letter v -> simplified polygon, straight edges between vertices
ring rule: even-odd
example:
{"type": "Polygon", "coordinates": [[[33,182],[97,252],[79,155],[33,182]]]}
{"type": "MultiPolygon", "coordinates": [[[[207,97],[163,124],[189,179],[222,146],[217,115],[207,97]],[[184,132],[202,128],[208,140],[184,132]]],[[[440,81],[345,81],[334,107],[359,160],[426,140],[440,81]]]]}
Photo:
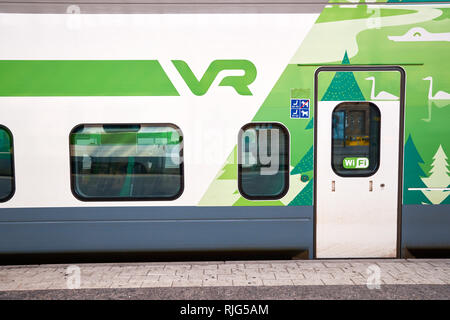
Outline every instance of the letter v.
{"type": "Polygon", "coordinates": [[[216,77],[218,72],[211,72],[211,63],[203,76],[199,82],[190,68],[187,63],[181,60],[172,60],[172,62],[183,79],[193,93],[198,96],[202,96],[206,93],[216,77]]]}

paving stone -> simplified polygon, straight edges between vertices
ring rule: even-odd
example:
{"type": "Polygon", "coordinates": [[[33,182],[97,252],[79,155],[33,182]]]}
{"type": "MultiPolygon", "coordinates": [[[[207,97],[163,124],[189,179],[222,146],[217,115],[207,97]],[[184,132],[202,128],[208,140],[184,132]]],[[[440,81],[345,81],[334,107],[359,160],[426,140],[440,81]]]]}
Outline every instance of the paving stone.
{"type": "Polygon", "coordinates": [[[174,281],[173,282],[172,287],[193,287],[202,286],[203,283],[202,280],[176,280],[174,281]]]}
{"type": "Polygon", "coordinates": [[[322,279],[334,279],[333,274],[325,272],[306,272],[302,274],[305,278],[309,278],[311,279],[315,278],[322,279]]]}
{"type": "Polygon", "coordinates": [[[330,279],[324,278],[326,279],[321,279],[324,283],[326,285],[352,285],[355,283],[350,280],[352,279],[330,279]]]}
{"type": "Polygon", "coordinates": [[[276,279],[283,280],[290,279],[292,280],[297,279],[301,279],[305,278],[305,275],[301,273],[295,273],[281,272],[277,272],[279,273],[275,273],[275,275],[276,279]]]}
{"type": "Polygon", "coordinates": [[[328,268],[336,268],[349,267],[351,266],[350,263],[346,262],[324,262],[324,265],[328,268]]]}
{"type": "Polygon", "coordinates": [[[294,284],[293,280],[287,279],[282,280],[276,279],[278,280],[263,279],[263,285],[266,286],[281,286],[292,285],[294,284]]]}
{"type": "Polygon", "coordinates": [[[188,275],[188,280],[218,280],[218,275],[212,275],[198,274],[188,275]]]}
{"type": "Polygon", "coordinates": [[[289,273],[294,273],[294,274],[298,273],[302,273],[306,271],[306,269],[302,268],[286,268],[286,271],[289,273]]]}
{"type": "Polygon", "coordinates": [[[192,270],[216,270],[218,269],[218,265],[214,264],[194,264],[196,265],[192,265],[192,270]]]}
{"type": "Polygon", "coordinates": [[[227,262],[223,265],[219,265],[218,268],[219,269],[238,268],[245,268],[245,265],[241,263],[231,262],[227,262]]]}
{"type": "Polygon", "coordinates": [[[207,287],[212,286],[233,286],[233,281],[231,280],[204,280],[203,282],[203,286],[207,287]]]}
{"type": "Polygon", "coordinates": [[[206,269],[205,271],[204,269],[204,273],[205,275],[212,274],[216,275],[221,274],[227,274],[231,275],[232,274],[231,269],[224,269],[210,270],[206,269]]]}
{"type": "Polygon", "coordinates": [[[348,278],[356,285],[366,285],[367,283],[367,279],[362,277],[350,277],[352,278],[348,278]]]}
{"type": "Polygon", "coordinates": [[[255,272],[253,273],[247,273],[246,275],[247,279],[253,279],[270,280],[275,280],[275,273],[263,273],[255,272]]]}
{"type": "Polygon", "coordinates": [[[188,278],[188,276],[182,275],[163,275],[159,277],[159,281],[176,281],[187,280],[188,278]]]}
{"type": "Polygon", "coordinates": [[[251,280],[247,279],[245,280],[233,280],[233,286],[262,286],[263,284],[262,280],[261,279],[257,279],[251,280]]]}
{"type": "Polygon", "coordinates": [[[173,281],[144,281],[141,286],[142,288],[147,287],[172,287],[172,285],[173,281]]]}
{"type": "Polygon", "coordinates": [[[310,261],[312,262],[307,262],[301,261],[303,262],[299,262],[295,263],[297,264],[299,268],[309,269],[314,268],[323,268],[326,266],[322,263],[320,262],[310,261]]]}
{"type": "Polygon", "coordinates": [[[395,285],[416,284],[415,283],[413,280],[409,279],[392,279],[388,280],[384,279],[381,279],[382,282],[386,284],[395,285]]]}
{"type": "Polygon", "coordinates": [[[244,274],[242,275],[220,275],[219,273],[218,278],[218,280],[246,280],[246,276],[244,274]]]}
{"type": "Polygon", "coordinates": [[[192,268],[191,265],[166,265],[164,268],[165,272],[167,270],[172,270],[176,272],[177,271],[181,271],[190,270],[192,268]]]}
{"type": "Polygon", "coordinates": [[[316,279],[309,278],[306,278],[302,279],[294,279],[292,280],[294,285],[302,286],[313,285],[324,285],[324,283],[321,279],[315,278],[316,279]]]}

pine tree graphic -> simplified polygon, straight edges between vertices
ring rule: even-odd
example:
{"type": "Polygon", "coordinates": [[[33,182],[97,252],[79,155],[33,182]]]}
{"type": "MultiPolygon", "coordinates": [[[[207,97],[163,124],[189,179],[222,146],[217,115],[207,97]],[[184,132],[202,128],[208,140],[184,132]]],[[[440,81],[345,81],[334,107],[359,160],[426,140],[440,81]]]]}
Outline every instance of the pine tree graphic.
{"type": "Polygon", "coordinates": [[[424,163],[424,162],[417,150],[410,134],[405,145],[405,153],[404,157],[405,161],[404,166],[404,177],[403,204],[415,204],[430,203],[421,191],[413,190],[407,190],[410,188],[427,188],[421,178],[426,176],[419,164],[424,163]]]}
{"type": "Polygon", "coordinates": [[[312,204],[313,196],[313,180],[315,179],[311,179],[308,183],[302,190],[288,205],[291,206],[310,205],[312,204]]]}
{"type": "MultiPolygon", "coordinates": [[[[429,177],[421,178],[424,184],[429,188],[447,188],[450,184],[450,179],[448,167],[447,157],[441,145],[438,148],[436,153],[433,158],[432,166],[429,177]]],[[[432,204],[439,204],[445,200],[448,196],[449,192],[442,190],[435,190],[431,191],[422,191],[432,204]]]]}
{"type": "Polygon", "coordinates": [[[292,170],[290,174],[293,175],[304,173],[313,170],[313,148],[311,145],[311,147],[308,151],[302,158],[299,162],[292,170]]]}
{"type": "MultiPolygon", "coordinates": [[[[363,95],[354,76],[353,72],[336,72],[334,77],[321,100],[324,101],[363,101],[365,100],[363,95]]],[[[343,65],[350,64],[348,56],[346,50],[342,63],[343,65]]]]}
{"type": "Polygon", "coordinates": [[[305,130],[308,130],[313,129],[314,125],[314,119],[312,116],[306,127],[305,126],[305,130]]]}

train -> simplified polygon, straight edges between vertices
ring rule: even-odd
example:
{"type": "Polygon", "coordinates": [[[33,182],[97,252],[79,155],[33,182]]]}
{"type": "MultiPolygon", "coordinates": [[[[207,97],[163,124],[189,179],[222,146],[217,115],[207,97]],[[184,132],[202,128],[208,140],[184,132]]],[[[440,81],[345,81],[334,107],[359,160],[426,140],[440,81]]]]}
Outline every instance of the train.
{"type": "Polygon", "coordinates": [[[162,1],[140,0],[130,3],[105,0],[76,2],[40,1],[14,2],[0,0],[0,256],[19,255],[122,253],[137,252],[150,256],[160,253],[178,253],[291,251],[299,259],[406,258],[434,252],[450,257],[450,178],[449,173],[450,137],[450,3],[446,1],[381,0],[373,1],[327,0],[260,1],[162,1]]]}

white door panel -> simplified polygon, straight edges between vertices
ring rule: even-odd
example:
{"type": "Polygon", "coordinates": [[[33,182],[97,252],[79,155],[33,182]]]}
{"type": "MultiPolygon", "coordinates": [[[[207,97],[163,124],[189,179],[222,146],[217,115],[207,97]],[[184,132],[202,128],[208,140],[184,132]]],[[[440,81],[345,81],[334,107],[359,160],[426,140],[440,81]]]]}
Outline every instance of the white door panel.
{"type": "Polygon", "coordinates": [[[345,258],[396,257],[397,239],[397,224],[399,152],[399,127],[400,105],[399,101],[371,101],[378,107],[381,116],[380,127],[380,154],[378,170],[372,175],[367,177],[343,177],[336,174],[332,167],[332,113],[334,109],[342,101],[319,101],[317,111],[317,157],[316,162],[317,168],[316,219],[316,258],[345,258]]]}

